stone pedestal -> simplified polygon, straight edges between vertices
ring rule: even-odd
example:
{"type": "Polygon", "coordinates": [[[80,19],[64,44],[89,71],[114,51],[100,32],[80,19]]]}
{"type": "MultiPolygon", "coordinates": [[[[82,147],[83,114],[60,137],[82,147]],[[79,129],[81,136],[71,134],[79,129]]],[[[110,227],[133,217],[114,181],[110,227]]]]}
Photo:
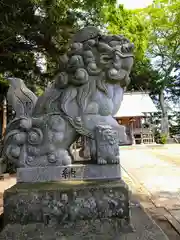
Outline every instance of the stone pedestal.
{"type": "Polygon", "coordinates": [[[69,181],[96,180],[116,180],[121,179],[121,172],[120,165],[118,164],[99,165],[95,164],[71,164],[73,165],[61,166],[55,166],[39,167],[35,167],[21,168],[17,169],[17,182],[25,182],[29,183],[34,182],[42,182],[63,181],[69,181]]]}
{"type": "MultiPolygon", "coordinates": [[[[4,173],[6,169],[6,165],[3,161],[3,158],[0,158],[0,175],[4,173]]],[[[1,150],[1,149],[0,148],[0,150],[1,150]]]]}
{"type": "Polygon", "coordinates": [[[81,224],[80,221],[84,221],[87,222],[89,227],[95,221],[99,221],[109,226],[117,227],[118,231],[130,231],[129,198],[128,189],[125,183],[122,181],[89,181],[85,182],[81,181],[72,182],[68,181],[64,182],[40,183],[19,183],[6,191],[4,195],[4,221],[5,225],[10,224],[20,224],[24,225],[34,223],[42,223],[46,225],[64,225],[65,230],[68,226],[72,226],[77,224],[81,224]]]}
{"type": "Polygon", "coordinates": [[[4,195],[4,219],[5,227],[0,234],[0,240],[63,240],[133,240],[137,239],[148,240],[169,240],[162,231],[137,204],[131,205],[131,211],[128,210],[130,206],[127,185],[122,181],[97,181],[81,182],[83,181],[44,183],[19,183],[7,190],[4,195]],[[130,223],[129,211],[132,214],[131,219],[133,226],[133,232],[130,223]]]}

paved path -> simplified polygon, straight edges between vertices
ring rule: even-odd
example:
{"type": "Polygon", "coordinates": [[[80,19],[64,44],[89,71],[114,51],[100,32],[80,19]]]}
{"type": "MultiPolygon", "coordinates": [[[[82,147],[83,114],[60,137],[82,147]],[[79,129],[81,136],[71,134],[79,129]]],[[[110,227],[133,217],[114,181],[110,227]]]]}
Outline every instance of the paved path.
{"type": "Polygon", "coordinates": [[[124,148],[121,152],[121,165],[130,176],[135,179],[144,187],[151,198],[152,201],[157,208],[165,209],[164,214],[166,214],[170,221],[174,221],[176,225],[176,229],[180,232],[180,165],[174,164],[171,162],[164,161],[156,156],[145,149],[124,150],[124,148]]]}

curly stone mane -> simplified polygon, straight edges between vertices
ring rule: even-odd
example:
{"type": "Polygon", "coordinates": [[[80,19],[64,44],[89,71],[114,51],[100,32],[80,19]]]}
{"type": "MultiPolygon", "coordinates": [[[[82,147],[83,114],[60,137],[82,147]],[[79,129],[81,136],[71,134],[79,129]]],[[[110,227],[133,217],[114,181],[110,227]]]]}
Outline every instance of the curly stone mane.
{"type": "MultiPolygon", "coordinates": [[[[108,95],[107,84],[118,84],[123,88],[129,84],[129,75],[133,62],[133,51],[134,45],[130,43],[128,39],[121,35],[112,35],[106,36],[101,34],[97,28],[93,27],[88,27],[79,31],[74,37],[67,53],[60,57],[60,73],[54,78],[54,83],[37,102],[33,115],[36,116],[43,113],[56,112],[62,113],[73,125],[72,120],[79,116],[82,116],[85,112],[88,104],[91,100],[92,95],[98,91],[108,95]],[[73,116],[69,107],[72,102],[76,102],[78,107],[78,114],[73,116]]],[[[76,124],[80,124],[78,119],[76,124]]]]}
{"type": "Polygon", "coordinates": [[[90,31],[86,29],[81,32],[81,30],[75,37],[68,51],[65,55],[61,57],[61,72],[56,76],[54,86],[56,89],[61,90],[61,95],[59,101],[62,105],[58,107],[65,113],[67,113],[66,107],[70,101],[76,98],[77,103],[79,106],[82,112],[86,109],[87,104],[92,94],[98,90],[107,95],[107,89],[106,84],[108,81],[112,84],[118,81],[121,86],[124,87],[128,84],[128,79],[129,73],[128,69],[123,69],[122,64],[118,64],[118,61],[123,62],[132,57],[133,44],[130,43],[128,39],[121,35],[105,36],[100,34],[98,30],[90,27],[90,31]],[[116,58],[118,56],[118,60],[116,58]]]}

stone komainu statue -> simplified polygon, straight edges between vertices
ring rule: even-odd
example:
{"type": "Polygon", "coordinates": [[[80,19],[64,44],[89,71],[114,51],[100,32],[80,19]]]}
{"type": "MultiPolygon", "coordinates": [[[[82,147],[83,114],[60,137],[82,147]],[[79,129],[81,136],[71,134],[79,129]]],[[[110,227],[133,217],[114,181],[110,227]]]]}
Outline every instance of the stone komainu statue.
{"type": "MultiPolygon", "coordinates": [[[[123,96],[124,89],[130,81],[129,76],[133,63],[133,50],[134,46],[122,35],[102,35],[96,27],[86,27],[75,34],[67,54],[61,57],[61,66],[60,73],[56,76],[52,85],[48,87],[42,96],[38,98],[27,88],[22,80],[13,78],[9,79],[11,84],[8,94],[8,100],[16,112],[16,118],[8,125],[4,141],[4,148],[3,152],[6,157],[18,167],[26,167],[56,165],[67,165],[72,163],[72,156],[70,152],[70,147],[75,140],[81,135],[86,136],[94,141],[96,137],[96,128],[101,125],[108,126],[117,132],[117,141],[124,141],[124,130],[112,116],[116,113],[120,106],[123,96]]],[[[100,152],[104,157],[109,148],[103,147],[100,152]]],[[[108,163],[119,163],[116,157],[116,160],[108,160],[108,163]]],[[[103,164],[107,163],[106,161],[100,161],[96,163],[103,164]]],[[[105,131],[110,135],[112,131],[105,131]]]]}

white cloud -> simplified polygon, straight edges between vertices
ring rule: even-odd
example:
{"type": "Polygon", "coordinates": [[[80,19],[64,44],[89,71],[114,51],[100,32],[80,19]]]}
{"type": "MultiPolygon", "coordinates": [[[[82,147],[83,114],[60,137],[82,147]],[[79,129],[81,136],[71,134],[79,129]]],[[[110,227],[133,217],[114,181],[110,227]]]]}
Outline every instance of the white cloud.
{"type": "Polygon", "coordinates": [[[127,9],[129,9],[144,8],[151,4],[153,1],[154,0],[117,0],[118,5],[119,4],[123,4],[127,9]]]}

